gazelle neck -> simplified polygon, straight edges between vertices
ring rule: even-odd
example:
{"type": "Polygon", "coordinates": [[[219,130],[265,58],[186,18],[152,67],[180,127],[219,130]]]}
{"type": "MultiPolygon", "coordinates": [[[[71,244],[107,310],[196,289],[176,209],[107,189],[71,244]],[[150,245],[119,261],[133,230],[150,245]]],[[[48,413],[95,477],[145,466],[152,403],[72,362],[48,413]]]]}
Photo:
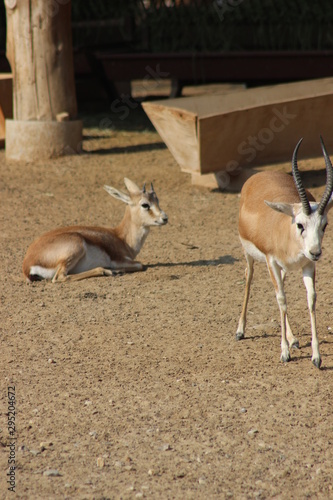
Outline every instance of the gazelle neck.
{"type": "Polygon", "coordinates": [[[127,205],[124,216],[121,222],[114,230],[118,237],[124,241],[132,250],[133,258],[139,253],[148,235],[149,231],[149,227],[143,227],[139,219],[137,222],[132,215],[131,210],[127,205]]]}

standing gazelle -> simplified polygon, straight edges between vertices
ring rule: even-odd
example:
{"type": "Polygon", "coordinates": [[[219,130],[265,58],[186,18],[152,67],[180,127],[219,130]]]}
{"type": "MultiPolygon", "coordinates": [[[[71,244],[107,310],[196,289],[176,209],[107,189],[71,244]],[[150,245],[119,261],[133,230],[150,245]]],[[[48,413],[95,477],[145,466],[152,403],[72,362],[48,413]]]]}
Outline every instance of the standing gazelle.
{"type": "Polygon", "coordinates": [[[134,260],[141,249],[148,234],[150,226],[158,226],[165,225],[168,221],[167,215],[160,209],[158,199],[152,185],[148,193],[144,185],[143,191],[133,182],[125,177],[124,181],[130,195],[125,194],[110,186],[104,186],[105,190],[112,196],[126,203],[127,205],[123,219],[118,226],[112,229],[99,227],[75,226],[59,228],[44,234],[33,242],[28,249],[23,262],[23,272],[29,282],[44,279],[50,279],[54,282],[74,281],[96,276],[111,275],[115,272],[131,272],[143,270],[143,265],[139,262],[134,260]]]}
{"type": "Polygon", "coordinates": [[[274,286],[281,317],[281,360],[285,362],[290,360],[289,347],[298,347],[298,342],[292,333],[288,319],[284,286],[285,275],[288,270],[302,268],[304,282],[307,292],[308,306],[310,313],[312,336],[312,363],[319,368],[321,363],[316,327],[315,306],[316,301],[315,284],[315,263],[320,258],[322,251],[321,244],[327,224],[327,213],[332,206],[333,176],[333,169],[321,137],[320,140],[325,161],[327,175],[326,188],[320,203],[316,203],[314,197],[303,187],[297,164],[297,154],[302,138],[297,144],[292,157],[292,177],[282,172],[263,172],[253,175],[244,185],[241,192],[239,222],[239,233],[247,263],[245,297],[236,335],[237,341],[245,337],[246,313],[253,271],[254,260],[266,261],[269,273],[274,286]]]}

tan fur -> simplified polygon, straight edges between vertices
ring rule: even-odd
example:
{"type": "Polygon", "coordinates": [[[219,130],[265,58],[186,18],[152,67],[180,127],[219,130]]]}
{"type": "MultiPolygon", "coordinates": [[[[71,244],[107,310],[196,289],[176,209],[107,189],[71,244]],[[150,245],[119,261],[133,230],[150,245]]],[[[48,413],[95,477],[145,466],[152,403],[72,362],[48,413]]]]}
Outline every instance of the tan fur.
{"type": "Polygon", "coordinates": [[[60,281],[77,280],[95,276],[110,275],[114,271],[129,272],[143,270],[142,264],[134,260],[141,248],[148,234],[150,226],[167,224],[167,216],[159,207],[158,200],[154,191],[148,192],[142,191],[131,181],[124,179],[131,195],[126,195],[113,188],[106,186],[108,193],[128,204],[123,218],[120,224],[114,228],[79,226],[62,227],[46,233],[35,240],[28,249],[23,262],[23,273],[29,282],[39,276],[31,273],[31,269],[38,267],[54,273],[52,281],[60,281]],[[142,203],[149,204],[149,209],[143,209],[142,203]],[[84,268],[80,272],[80,266],[84,268]]]}
{"type": "Polygon", "coordinates": [[[119,228],[111,229],[97,227],[73,226],[71,227],[59,228],[44,234],[32,243],[29,247],[23,262],[23,272],[28,278],[30,267],[37,265],[48,268],[57,267],[61,261],[78,252],[82,245],[83,241],[99,247],[105,251],[114,261],[122,261],[126,256],[131,259],[135,257],[134,252],[126,242],[117,235],[118,232],[126,236],[119,228]]]}
{"type": "MultiPolygon", "coordinates": [[[[321,243],[327,223],[327,213],[332,205],[331,200],[326,204],[325,213],[319,214],[316,205],[312,205],[311,212],[308,216],[303,210],[299,195],[292,177],[282,172],[272,172],[266,171],[252,176],[244,185],[241,193],[239,219],[239,232],[247,263],[245,292],[242,310],[238,325],[236,336],[237,341],[244,338],[246,323],[247,308],[253,274],[254,260],[266,261],[269,273],[274,286],[281,317],[281,361],[290,361],[289,348],[298,346],[298,342],[292,332],[288,318],[284,282],[287,270],[295,268],[301,268],[307,293],[308,306],[310,314],[312,337],[312,361],[316,367],[320,368],[321,360],[319,349],[319,343],[316,329],[315,306],[316,299],[315,286],[315,261],[319,259],[321,254],[321,243]],[[265,202],[271,203],[269,207],[265,202]]],[[[307,191],[308,202],[315,202],[314,197],[307,191]]]]}
{"type": "MultiPolygon", "coordinates": [[[[251,242],[255,242],[256,247],[265,255],[274,255],[280,260],[285,261],[297,255],[299,248],[294,238],[289,237],[292,230],[290,217],[284,214],[276,212],[266,205],[264,201],[277,202],[300,203],[300,199],[292,177],[283,172],[261,172],[251,177],[244,185],[241,193],[239,217],[239,233],[242,238],[251,242]]],[[[309,201],[316,201],[311,193],[307,191],[309,201]]]]}

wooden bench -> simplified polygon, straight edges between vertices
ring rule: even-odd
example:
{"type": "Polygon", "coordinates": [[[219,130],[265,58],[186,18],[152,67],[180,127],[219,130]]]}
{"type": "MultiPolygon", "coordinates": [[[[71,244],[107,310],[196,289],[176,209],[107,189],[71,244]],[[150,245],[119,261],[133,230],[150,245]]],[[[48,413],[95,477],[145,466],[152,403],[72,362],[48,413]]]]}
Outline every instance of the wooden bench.
{"type": "Polygon", "coordinates": [[[193,183],[227,188],[233,176],[256,166],[278,162],[290,161],[293,150],[300,137],[304,137],[302,148],[302,157],[312,157],[320,155],[319,134],[323,136],[328,150],[333,149],[333,78],[322,79],[241,90],[236,93],[169,99],[143,103],[143,108],[183,171],[191,173],[193,183]]]}
{"type": "Polygon", "coordinates": [[[99,51],[95,50],[90,55],[101,66],[107,82],[128,81],[139,79],[159,80],[164,79],[173,80],[172,97],[180,97],[183,85],[193,84],[230,82],[246,83],[248,85],[268,84],[328,77],[333,75],[333,51],[251,51],[206,53],[202,52],[190,53],[114,53],[110,51],[99,51]]]}

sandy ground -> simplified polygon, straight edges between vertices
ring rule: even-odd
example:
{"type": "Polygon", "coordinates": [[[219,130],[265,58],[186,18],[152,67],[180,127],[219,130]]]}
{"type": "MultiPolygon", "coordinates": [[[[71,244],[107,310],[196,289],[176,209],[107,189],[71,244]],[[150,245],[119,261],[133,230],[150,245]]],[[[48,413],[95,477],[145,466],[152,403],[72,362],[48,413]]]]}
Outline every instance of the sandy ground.
{"type": "MultiPolygon", "coordinates": [[[[265,265],[257,265],[250,303],[247,338],[238,343],[234,339],[243,296],[245,264],[237,232],[238,194],[213,191],[192,186],[188,175],[182,173],[173,158],[137,108],[120,126],[110,128],[105,115],[85,120],[84,154],[38,164],[9,164],[0,151],[1,229],[1,287],[0,498],[43,499],[161,498],[172,499],[274,498],[278,499],[333,498],[332,460],[333,456],[332,394],[333,380],[332,288],[333,230],[329,226],[324,242],[324,252],[317,271],[318,327],[323,365],[320,371],[311,364],[310,325],[301,273],[290,274],[286,285],[290,318],[301,348],[292,352],[292,362],[283,365],[280,361],[279,311],[265,265]],[[148,267],[145,272],[110,278],[97,278],[69,284],[25,283],[21,273],[22,260],[29,244],[40,234],[58,226],[76,224],[113,226],[121,220],[125,205],[108,196],[101,186],[106,183],[122,189],[125,175],[140,184],[153,181],[162,208],[169,215],[169,225],[152,230],[138,258],[148,267]],[[15,387],[15,441],[8,433],[8,387],[15,387]],[[16,462],[15,478],[16,494],[8,491],[8,461],[14,453],[16,462]]],[[[304,176],[307,184],[317,196],[323,192],[323,159],[300,163],[301,168],[317,170],[304,176]]]]}

